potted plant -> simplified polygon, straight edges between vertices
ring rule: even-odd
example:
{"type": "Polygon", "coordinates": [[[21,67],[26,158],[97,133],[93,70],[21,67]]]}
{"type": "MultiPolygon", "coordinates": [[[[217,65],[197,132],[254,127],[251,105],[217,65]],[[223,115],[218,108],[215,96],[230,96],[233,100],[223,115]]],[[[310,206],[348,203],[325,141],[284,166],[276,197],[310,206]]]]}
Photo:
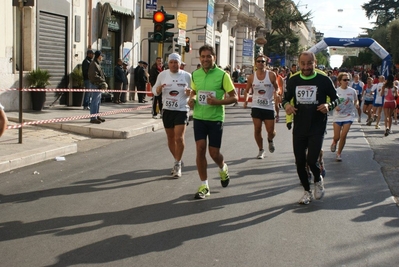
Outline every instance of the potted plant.
{"type": "MultiPolygon", "coordinates": [[[[39,68],[35,69],[37,70],[33,70],[28,73],[27,80],[29,87],[33,89],[45,89],[47,85],[51,85],[49,81],[51,76],[47,70],[43,70],[39,68]]],[[[46,92],[44,91],[32,91],[31,93],[32,109],[37,111],[41,111],[43,109],[45,101],[46,101],[46,92]]]]}
{"type": "MultiPolygon", "coordinates": [[[[82,69],[81,65],[77,65],[71,73],[70,75],[71,79],[72,88],[77,89],[83,89],[84,87],[84,81],[82,69]]],[[[73,92],[72,95],[72,106],[82,106],[84,97],[84,92],[73,92]]],[[[67,105],[69,105],[69,96],[67,96],[67,105]]]]}

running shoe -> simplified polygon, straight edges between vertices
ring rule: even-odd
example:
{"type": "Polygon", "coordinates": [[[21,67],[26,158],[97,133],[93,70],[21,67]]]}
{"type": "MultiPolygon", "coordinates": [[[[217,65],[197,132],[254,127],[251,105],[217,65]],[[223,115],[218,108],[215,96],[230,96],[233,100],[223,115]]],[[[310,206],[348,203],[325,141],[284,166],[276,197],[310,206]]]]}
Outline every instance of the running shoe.
{"type": "Polygon", "coordinates": [[[269,149],[270,153],[273,153],[275,150],[275,148],[273,140],[272,141],[268,141],[269,149]]]}
{"type": "Polygon", "coordinates": [[[320,165],[320,169],[321,171],[320,172],[323,178],[324,178],[326,174],[326,169],[325,171],[324,165],[320,165]]]}
{"type": "Polygon", "coordinates": [[[304,191],[304,194],[298,202],[300,204],[308,205],[313,199],[313,195],[311,190],[309,191],[304,191]]]}
{"type": "Polygon", "coordinates": [[[315,193],[314,195],[316,199],[320,199],[323,198],[325,192],[324,187],[324,182],[322,177],[320,177],[321,180],[320,181],[315,183],[314,187],[315,193]]]}
{"type": "Polygon", "coordinates": [[[398,125],[398,121],[394,121],[393,125],[394,123],[394,125],[398,125]]]}
{"type": "Polygon", "coordinates": [[[154,119],[157,119],[157,116],[155,115],[151,117],[154,119]]]}
{"type": "Polygon", "coordinates": [[[375,127],[375,129],[380,129],[380,128],[379,124],[376,124],[375,127]]]}
{"type": "Polygon", "coordinates": [[[342,160],[341,156],[342,155],[338,154],[336,156],[336,161],[341,162],[342,160]]]}
{"type": "Polygon", "coordinates": [[[393,132],[390,128],[389,133],[389,134],[393,134],[393,132]]]}
{"type": "Polygon", "coordinates": [[[173,175],[172,173],[173,178],[180,178],[182,176],[181,171],[181,164],[177,163],[174,166],[173,171],[173,175]]]}
{"type": "Polygon", "coordinates": [[[208,186],[206,185],[201,185],[198,189],[197,193],[196,193],[194,198],[197,199],[205,199],[205,197],[210,196],[210,191],[208,186]]]}
{"type": "Polygon", "coordinates": [[[373,121],[372,119],[369,119],[366,124],[367,126],[371,126],[371,125],[373,121]]]}
{"type": "MultiPolygon", "coordinates": [[[[170,174],[173,175],[175,170],[175,165],[179,163],[175,162],[171,170],[170,174]]],[[[185,162],[181,161],[181,167],[184,167],[184,163],[185,162]]]]}
{"type": "Polygon", "coordinates": [[[220,176],[221,180],[221,183],[222,187],[227,187],[229,183],[229,176],[227,164],[224,164],[223,168],[219,171],[220,176]]]}
{"type": "Polygon", "coordinates": [[[387,136],[388,136],[390,132],[389,133],[389,129],[386,129],[384,135],[387,136]]]}
{"type": "Polygon", "coordinates": [[[358,123],[361,123],[361,117],[358,118],[358,123]]]}
{"type": "Polygon", "coordinates": [[[330,148],[331,152],[335,152],[336,150],[336,143],[332,143],[330,148]]]}
{"type": "Polygon", "coordinates": [[[264,149],[260,149],[262,150],[259,150],[259,152],[257,156],[257,159],[263,159],[264,157],[264,149]]]}

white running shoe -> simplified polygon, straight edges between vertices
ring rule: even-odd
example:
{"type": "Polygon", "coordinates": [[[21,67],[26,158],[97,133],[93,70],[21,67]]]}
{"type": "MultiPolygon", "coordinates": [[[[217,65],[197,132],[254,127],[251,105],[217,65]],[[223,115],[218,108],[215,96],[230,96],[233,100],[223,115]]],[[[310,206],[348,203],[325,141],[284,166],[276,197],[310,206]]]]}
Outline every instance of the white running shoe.
{"type": "Polygon", "coordinates": [[[304,194],[298,202],[300,204],[308,205],[313,199],[313,195],[311,190],[309,191],[304,191],[304,194]]]}
{"type": "Polygon", "coordinates": [[[338,154],[336,156],[336,161],[341,162],[342,160],[341,156],[342,155],[338,154]]]}
{"type": "Polygon", "coordinates": [[[315,183],[314,187],[315,189],[315,193],[314,195],[316,199],[320,199],[323,198],[325,192],[324,187],[324,182],[322,177],[320,175],[321,180],[320,181],[315,183]]]}
{"type": "Polygon", "coordinates": [[[174,166],[173,172],[172,176],[174,177],[172,178],[180,178],[182,176],[181,171],[181,164],[176,163],[174,166]]]}
{"type": "Polygon", "coordinates": [[[260,150],[259,151],[259,152],[257,156],[257,159],[263,159],[264,157],[264,149],[260,150]]]}

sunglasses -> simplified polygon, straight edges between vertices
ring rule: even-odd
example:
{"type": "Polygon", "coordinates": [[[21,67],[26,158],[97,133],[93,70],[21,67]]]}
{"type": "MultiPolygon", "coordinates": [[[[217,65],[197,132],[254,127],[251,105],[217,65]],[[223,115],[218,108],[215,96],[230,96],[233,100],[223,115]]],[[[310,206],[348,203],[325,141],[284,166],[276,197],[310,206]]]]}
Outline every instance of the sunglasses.
{"type": "Polygon", "coordinates": [[[343,81],[347,82],[351,80],[347,79],[342,79],[342,81],[343,81]]]}
{"type": "Polygon", "coordinates": [[[263,60],[258,60],[255,62],[260,63],[265,63],[267,61],[263,60]]]}

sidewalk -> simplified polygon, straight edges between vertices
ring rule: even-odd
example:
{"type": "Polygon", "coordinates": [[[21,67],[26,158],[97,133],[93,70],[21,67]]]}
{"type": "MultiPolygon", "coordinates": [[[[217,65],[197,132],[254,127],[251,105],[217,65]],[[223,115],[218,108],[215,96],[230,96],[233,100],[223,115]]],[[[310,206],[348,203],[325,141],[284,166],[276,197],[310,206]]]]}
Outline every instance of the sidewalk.
{"type": "MultiPolygon", "coordinates": [[[[102,116],[107,121],[100,124],[93,124],[89,123],[89,118],[60,122],[48,123],[32,126],[24,126],[22,129],[22,144],[18,144],[19,136],[19,129],[8,129],[0,139],[0,173],[11,171],[14,169],[63,156],[77,152],[77,142],[83,140],[91,138],[103,138],[124,139],[154,131],[163,128],[162,120],[152,118],[150,102],[144,104],[140,104],[136,102],[130,102],[120,105],[106,102],[101,104],[100,112],[106,114],[102,116]],[[129,112],[114,114],[114,112],[122,111],[124,110],[129,112]]],[[[51,120],[70,117],[76,117],[89,115],[89,111],[78,107],[55,106],[39,112],[28,111],[23,114],[23,119],[25,122],[32,121],[51,120]]],[[[19,116],[18,112],[6,112],[11,125],[16,125],[19,120],[19,116]]]]}

